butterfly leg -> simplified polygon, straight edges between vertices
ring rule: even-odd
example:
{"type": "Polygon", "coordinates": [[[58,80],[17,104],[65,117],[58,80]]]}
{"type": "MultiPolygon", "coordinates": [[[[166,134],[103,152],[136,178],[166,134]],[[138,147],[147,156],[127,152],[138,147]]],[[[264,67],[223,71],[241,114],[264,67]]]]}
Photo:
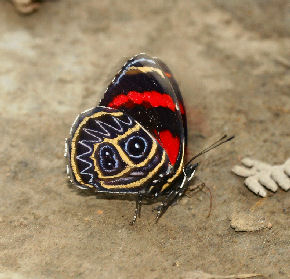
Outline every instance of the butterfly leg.
{"type": "Polygon", "coordinates": [[[198,165],[198,163],[194,164],[191,164],[187,165],[185,169],[183,171],[182,181],[168,194],[165,201],[161,203],[157,210],[156,223],[157,223],[159,219],[166,211],[170,205],[171,205],[179,199],[186,191],[193,176],[198,165]]]}
{"type": "Polygon", "coordinates": [[[185,184],[186,180],[186,178],[185,176],[181,184],[175,189],[170,192],[167,196],[165,201],[161,203],[157,210],[157,214],[155,222],[157,223],[159,219],[166,211],[169,207],[171,205],[179,199],[184,193],[187,190],[188,184],[185,184]]]}
{"type": "Polygon", "coordinates": [[[157,212],[156,221],[155,219],[156,223],[157,223],[161,216],[166,212],[169,207],[170,206],[180,198],[184,193],[186,189],[182,189],[178,188],[178,189],[172,192],[168,195],[166,200],[163,202],[161,204],[158,208],[157,212]]]}
{"type": "Polygon", "coordinates": [[[140,218],[141,212],[142,200],[143,196],[142,194],[138,194],[137,199],[136,197],[136,202],[135,213],[133,219],[130,223],[130,225],[134,225],[138,217],[139,218],[140,218]]]}

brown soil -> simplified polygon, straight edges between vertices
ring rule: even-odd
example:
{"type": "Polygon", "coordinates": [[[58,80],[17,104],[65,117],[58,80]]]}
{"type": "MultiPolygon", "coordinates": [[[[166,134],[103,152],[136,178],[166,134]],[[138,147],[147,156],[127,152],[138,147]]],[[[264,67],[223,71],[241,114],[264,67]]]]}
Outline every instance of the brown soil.
{"type": "Polygon", "coordinates": [[[197,271],[222,275],[258,273],[268,278],[290,278],[290,195],[281,190],[265,199],[259,198],[246,189],[241,179],[229,171],[245,155],[271,163],[282,163],[289,157],[290,135],[290,5],[288,0],[244,1],[208,0],[92,1],[66,1],[45,1],[37,12],[29,16],[20,16],[8,1],[0,1],[0,126],[1,130],[0,165],[0,278],[204,278],[197,271]],[[129,226],[135,204],[131,201],[98,198],[75,189],[67,181],[63,156],[65,138],[76,115],[82,111],[95,105],[103,93],[109,78],[115,73],[117,61],[143,51],[161,58],[170,66],[181,86],[189,117],[189,151],[192,155],[224,133],[235,134],[236,140],[202,157],[197,179],[206,183],[213,193],[213,209],[210,217],[206,218],[209,207],[209,197],[201,191],[170,208],[155,226],[152,205],[144,205],[141,219],[133,226],[129,226]],[[230,226],[232,216],[241,216],[237,212],[248,212],[259,215],[270,224],[251,232],[237,232],[230,226]]]}

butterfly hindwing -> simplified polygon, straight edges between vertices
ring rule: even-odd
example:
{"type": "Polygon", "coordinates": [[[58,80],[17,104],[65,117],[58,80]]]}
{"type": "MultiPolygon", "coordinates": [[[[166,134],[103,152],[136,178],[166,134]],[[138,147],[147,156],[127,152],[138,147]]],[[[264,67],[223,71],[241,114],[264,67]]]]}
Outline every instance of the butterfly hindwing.
{"type": "Polygon", "coordinates": [[[125,113],[115,109],[100,106],[87,111],[79,115],[72,126],[70,138],[66,142],[69,162],[68,167],[70,177],[72,181],[82,188],[95,188],[98,192],[124,193],[128,193],[132,194],[142,192],[146,192],[148,188],[152,186],[160,174],[167,175],[170,170],[170,165],[168,157],[166,153],[159,143],[135,119],[125,113]]]}
{"type": "Polygon", "coordinates": [[[115,108],[131,116],[144,127],[159,142],[166,152],[176,175],[181,171],[183,165],[186,136],[186,121],[183,102],[177,83],[168,67],[160,60],[143,54],[139,54],[131,59],[123,66],[121,70],[115,77],[107,89],[100,103],[101,106],[115,108]]]}

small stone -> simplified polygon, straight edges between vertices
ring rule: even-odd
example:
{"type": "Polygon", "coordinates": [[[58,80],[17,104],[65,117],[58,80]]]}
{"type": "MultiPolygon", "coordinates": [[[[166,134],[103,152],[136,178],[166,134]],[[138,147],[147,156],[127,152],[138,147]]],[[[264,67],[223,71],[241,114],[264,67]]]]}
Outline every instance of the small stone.
{"type": "Polygon", "coordinates": [[[22,13],[23,14],[28,14],[32,13],[37,10],[39,9],[40,5],[41,4],[33,0],[11,0],[18,12],[22,13]]]}
{"type": "Polygon", "coordinates": [[[266,228],[270,229],[272,228],[272,224],[268,222],[266,222],[265,218],[252,213],[242,212],[236,212],[232,214],[230,226],[237,232],[252,232],[261,230],[266,228]]]}
{"type": "Polygon", "coordinates": [[[103,213],[103,210],[97,210],[97,214],[100,215],[104,214],[103,213]]]}
{"type": "Polygon", "coordinates": [[[172,266],[174,266],[179,267],[180,265],[179,261],[177,261],[173,263],[172,266]]]}

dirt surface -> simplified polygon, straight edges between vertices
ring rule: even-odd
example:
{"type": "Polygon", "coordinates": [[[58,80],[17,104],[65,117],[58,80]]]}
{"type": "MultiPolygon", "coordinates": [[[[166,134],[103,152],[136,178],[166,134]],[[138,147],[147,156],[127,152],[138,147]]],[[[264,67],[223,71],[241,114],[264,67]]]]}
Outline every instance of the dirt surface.
{"type": "Polygon", "coordinates": [[[265,199],[259,198],[246,189],[242,180],[229,171],[245,155],[270,163],[282,163],[289,157],[290,135],[290,2],[285,0],[259,1],[244,0],[218,1],[172,1],[168,0],[140,1],[78,1],[45,1],[37,13],[27,16],[20,16],[8,1],[0,1],[0,125],[1,129],[0,166],[0,278],[202,278],[203,273],[225,275],[248,273],[259,273],[268,278],[290,278],[290,195],[281,190],[265,199]],[[131,201],[98,198],[75,189],[67,181],[63,155],[65,138],[76,115],[82,111],[95,105],[103,93],[108,81],[116,73],[118,62],[139,52],[161,57],[174,72],[183,92],[189,119],[189,153],[194,154],[224,133],[235,134],[236,140],[202,157],[196,181],[204,181],[213,193],[213,207],[210,218],[206,218],[209,208],[209,196],[202,192],[185,198],[176,206],[171,207],[156,226],[151,205],[144,205],[141,219],[133,226],[129,226],[135,204],[131,201]],[[250,232],[236,232],[230,225],[235,212],[258,215],[271,224],[250,232]]]}

